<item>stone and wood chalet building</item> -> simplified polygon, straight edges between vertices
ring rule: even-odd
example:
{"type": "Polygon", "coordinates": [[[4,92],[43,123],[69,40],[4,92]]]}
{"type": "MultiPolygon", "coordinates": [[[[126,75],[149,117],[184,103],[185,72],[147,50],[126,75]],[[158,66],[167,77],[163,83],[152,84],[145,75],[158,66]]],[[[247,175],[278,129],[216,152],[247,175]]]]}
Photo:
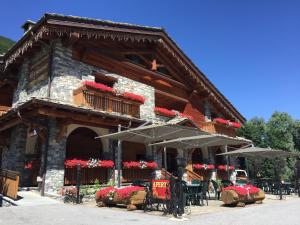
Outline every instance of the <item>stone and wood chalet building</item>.
{"type": "MultiPolygon", "coordinates": [[[[24,35],[6,54],[0,57],[0,162],[2,168],[20,172],[21,186],[37,186],[37,176],[42,180],[41,188],[47,193],[55,193],[60,187],[75,183],[74,168],[67,168],[65,161],[75,159],[79,160],[100,159],[107,163],[116,161],[116,141],[95,139],[95,137],[116,132],[119,124],[125,127],[137,127],[143,124],[177,119],[181,125],[195,127],[211,133],[218,133],[235,137],[237,128],[246,120],[236,109],[192,62],[168,35],[164,29],[54,14],[46,14],[37,22],[28,21],[23,25],[24,35]]],[[[141,161],[154,161],[160,170],[163,160],[162,149],[151,150],[145,145],[123,141],[122,162],[141,161]]],[[[224,146],[215,146],[210,148],[193,149],[186,153],[189,163],[208,165],[225,165],[224,158],[215,155],[224,151],[224,146]]],[[[112,165],[105,167],[85,168],[82,175],[83,183],[93,183],[96,178],[102,183],[107,182],[113,171],[112,165]]],[[[136,176],[140,177],[150,176],[151,171],[124,168],[123,173],[124,182],[131,182],[136,176]]],[[[167,163],[169,172],[176,170],[176,149],[167,149],[167,163]]],[[[205,171],[198,171],[200,176],[206,177],[205,171]]]]}

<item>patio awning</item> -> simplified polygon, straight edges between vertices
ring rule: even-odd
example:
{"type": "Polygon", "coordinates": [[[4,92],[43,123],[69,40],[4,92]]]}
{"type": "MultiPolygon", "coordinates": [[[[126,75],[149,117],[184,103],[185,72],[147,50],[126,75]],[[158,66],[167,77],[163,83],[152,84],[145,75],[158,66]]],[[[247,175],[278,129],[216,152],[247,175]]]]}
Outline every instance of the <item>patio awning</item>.
{"type": "Polygon", "coordinates": [[[252,146],[252,147],[243,148],[232,151],[225,153],[217,154],[220,155],[227,156],[246,157],[252,157],[269,158],[273,158],[292,157],[300,157],[300,154],[295,152],[289,152],[281,150],[277,150],[268,148],[264,148],[256,147],[252,146]]]}
{"type": "Polygon", "coordinates": [[[197,135],[206,134],[208,133],[200,130],[201,129],[190,127],[182,126],[174,124],[168,123],[161,123],[159,124],[153,124],[130,129],[123,131],[110,134],[97,137],[97,138],[106,139],[120,140],[133,142],[140,143],[146,143],[144,144],[153,143],[159,141],[168,140],[183,137],[193,136],[197,135]]]}
{"type": "Polygon", "coordinates": [[[198,148],[205,147],[222,146],[226,145],[230,146],[239,145],[250,144],[251,142],[252,141],[243,138],[237,137],[231,137],[223,135],[213,134],[201,134],[203,135],[199,135],[193,136],[180,138],[164,141],[157,143],[151,144],[148,146],[159,146],[175,148],[180,149],[185,149],[198,148]]]}

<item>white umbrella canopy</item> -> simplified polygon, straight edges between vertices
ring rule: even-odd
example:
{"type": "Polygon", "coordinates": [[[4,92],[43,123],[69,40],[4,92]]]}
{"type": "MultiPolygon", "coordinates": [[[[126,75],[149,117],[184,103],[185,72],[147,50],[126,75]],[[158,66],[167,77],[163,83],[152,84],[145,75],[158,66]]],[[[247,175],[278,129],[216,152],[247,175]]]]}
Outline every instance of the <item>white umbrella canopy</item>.
{"type": "Polygon", "coordinates": [[[231,137],[223,135],[213,134],[201,134],[203,135],[198,135],[194,136],[179,138],[160,142],[152,144],[149,144],[149,146],[160,146],[173,148],[182,149],[200,148],[203,147],[223,146],[226,145],[231,146],[238,145],[251,144],[250,140],[238,137],[231,137]]]}
{"type": "Polygon", "coordinates": [[[163,123],[161,124],[153,124],[130,129],[123,131],[110,134],[97,137],[97,138],[106,139],[121,140],[139,143],[144,143],[144,144],[157,142],[158,141],[173,139],[180,137],[185,137],[197,135],[203,135],[208,133],[200,130],[201,129],[190,127],[177,125],[173,124],[163,123]]]}
{"type": "Polygon", "coordinates": [[[243,148],[228,152],[219,154],[218,155],[228,156],[243,157],[250,157],[269,158],[269,159],[273,158],[277,158],[296,157],[300,157],[300,153],[283,151],[284,150],[278,150],[267,148],[263,148],[251,146],[252,147],[243,148]]]}

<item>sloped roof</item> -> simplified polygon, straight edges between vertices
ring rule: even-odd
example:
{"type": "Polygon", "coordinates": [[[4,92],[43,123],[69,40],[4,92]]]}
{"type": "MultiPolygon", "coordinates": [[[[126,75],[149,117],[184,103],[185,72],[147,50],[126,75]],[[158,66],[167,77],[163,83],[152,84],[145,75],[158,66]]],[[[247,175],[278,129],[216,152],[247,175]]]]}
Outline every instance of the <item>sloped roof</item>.
{"type": "Polygon", "coordinates": [[[133,24],[113,22],[111,21],[72,16],[67,16],[59,14],[54,14],[46,13],[36,24],[33,28],[22,37],[4,56],[4,67],[6,68],[15,62],[17,58],[22,56],[25,52],[46,35],[55,34],[62,37],[67,32],[71,32],[80,30],[83,34],[89,38],[97,38],[101,37],[121,40],[133,40],[142,41],[157,42],[163,50],[172,56],[177,59],[176,60],[201,87],[208,92],[210,97],[220,105],[233,117],[242,122],[246,120],[230,102],[209,80],[205,75],[184,53],[178,46],[175,41],[171,39],[167,33],[163,28],[157,27],[142,26],[133,24]]]}

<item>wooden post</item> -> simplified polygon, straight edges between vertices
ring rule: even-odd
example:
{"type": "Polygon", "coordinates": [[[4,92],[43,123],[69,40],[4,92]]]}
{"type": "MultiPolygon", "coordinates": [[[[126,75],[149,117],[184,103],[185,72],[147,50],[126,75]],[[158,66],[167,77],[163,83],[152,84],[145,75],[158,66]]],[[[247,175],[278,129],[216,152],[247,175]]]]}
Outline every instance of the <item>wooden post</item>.
{"type": "Polygon", "coordinates": [[[164,158],[164,168],[167,172],[167,149],[165,146],[163,150],[164,158]]]}
{"type": "Polygon", "coordinates": [[[81,200],[80,202],[80,192],[81,176],[81,166],[78,164],[76,168],[76,204],[80,204],[81,200]]]}
{"type": "MultiPolygon", "coordinates": [[[[121,160],[122,156],[122,144],[121,140],[118,140],[118,145],[117,160],[117,172],[118,170],[117,179],[117,187],[120,187],[121,185],[121,170],[122,164],[121,160]]],[[[118,128],[118,132],[121,132],[121,126],[119,123],[118,128]]]]}
{"type": "MultiPolygon", "coordinates": [[[[229,157],[230,156],[226,155],[226,160],[227,172],[228,180],[230,180],[230,176],[229,163],[229,157]]],[[[229,152],[228,151],[228,147],[229,146],[225,145],[225,153],[229,152]]]]}

